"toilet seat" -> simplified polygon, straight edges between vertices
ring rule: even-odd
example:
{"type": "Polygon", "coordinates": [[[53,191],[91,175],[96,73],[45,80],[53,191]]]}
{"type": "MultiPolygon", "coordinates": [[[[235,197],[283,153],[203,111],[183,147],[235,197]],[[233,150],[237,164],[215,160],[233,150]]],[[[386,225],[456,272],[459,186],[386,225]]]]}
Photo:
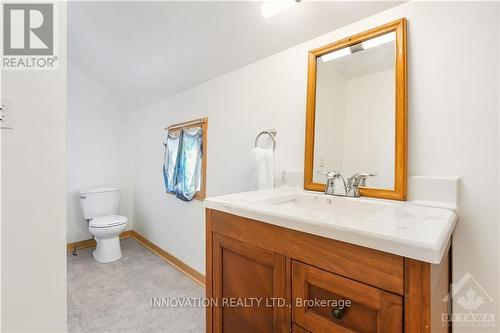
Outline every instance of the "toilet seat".
{"type": "Polygon", "coordinates": [[[109,215],[105,216],[101,216],[90,220],[89,223],[89,227],[98,228],[106,228],[121,225],[126,224],[128,221],[127,217],[118,215],[109,215]]]}

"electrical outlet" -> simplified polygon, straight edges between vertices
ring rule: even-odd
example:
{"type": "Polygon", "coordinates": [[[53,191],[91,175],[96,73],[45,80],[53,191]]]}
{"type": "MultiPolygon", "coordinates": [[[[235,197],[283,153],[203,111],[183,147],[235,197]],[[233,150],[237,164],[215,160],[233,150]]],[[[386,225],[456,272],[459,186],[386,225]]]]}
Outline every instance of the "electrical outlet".
{"type": "Polygon", "coordinates": [[[2,97],[0,103],[0,123],[1,127],[0,128],[13,129],[14,127],[13,106],[13,100],[9,98],[6,98],[2,97]]]}

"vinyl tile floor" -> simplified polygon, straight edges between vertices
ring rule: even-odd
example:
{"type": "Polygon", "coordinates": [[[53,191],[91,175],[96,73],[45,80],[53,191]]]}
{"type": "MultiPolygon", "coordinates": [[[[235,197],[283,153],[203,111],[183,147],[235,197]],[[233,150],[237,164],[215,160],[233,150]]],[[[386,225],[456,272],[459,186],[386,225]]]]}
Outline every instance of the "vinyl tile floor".
{"type": "Polygon", "coordinates": [[[161,297],[173,299],[178,298],[204,298],[204,288],[199,285],[132,238],[121,240],[123,257],[114,263],[102,264],[95,261],[92,256],[93,248],[77,250],[77,256],[72,256],[70,251],[67,256],[68,286],[68,332],[83,332],[87,333],[94,332],[135,332],[154,333],[158,332],[187,333],[205,333],[205,309],[200,307],[153,307],[151,299],[161,297]]]}

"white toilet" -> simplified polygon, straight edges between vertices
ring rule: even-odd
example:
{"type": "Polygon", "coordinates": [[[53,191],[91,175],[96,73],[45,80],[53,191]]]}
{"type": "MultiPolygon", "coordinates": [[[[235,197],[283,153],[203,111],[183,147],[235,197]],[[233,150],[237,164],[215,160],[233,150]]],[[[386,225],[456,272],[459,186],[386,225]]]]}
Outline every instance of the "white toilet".
{"type": "Polygon", "coordinates": [[[89,222],[89,231],[94,237],[97,243],[96,248],[93,252],[95,260],[102,263],[108,263],[120,259],[122,255],[119,236],[126,228],[128,220],[125,216],[116,215],[119,206],[120,192],[120,188],[111,187],[106,188],[95,188],[80,192],[80,202],[84,218],[89,222]]]}

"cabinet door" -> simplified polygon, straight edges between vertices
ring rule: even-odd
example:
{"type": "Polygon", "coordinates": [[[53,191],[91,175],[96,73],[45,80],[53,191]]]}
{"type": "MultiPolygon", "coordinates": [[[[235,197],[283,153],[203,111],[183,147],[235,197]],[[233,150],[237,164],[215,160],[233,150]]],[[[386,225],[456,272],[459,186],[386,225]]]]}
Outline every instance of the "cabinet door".
{"type": "Polygon", "coordinates": [[[403,301],[402,297],[317,268],[300,262],[293,261],[292,268],[292,313],[293,321],[307,330],[314,333],[330,332],[335,333],[400,333],[404,330],[402,324],[403,318],[403,301]]]}
{"type": "Polygon", "coordinates": [[[289,298],[287,296],[287,261],[285,257],[255,246],[219,234],[213,233],[213,296],[217,301],[217,305],[213,310],[213,324],[214,332],[221,333],[246,333],[279,333],[290,332],[289,298]]]}

